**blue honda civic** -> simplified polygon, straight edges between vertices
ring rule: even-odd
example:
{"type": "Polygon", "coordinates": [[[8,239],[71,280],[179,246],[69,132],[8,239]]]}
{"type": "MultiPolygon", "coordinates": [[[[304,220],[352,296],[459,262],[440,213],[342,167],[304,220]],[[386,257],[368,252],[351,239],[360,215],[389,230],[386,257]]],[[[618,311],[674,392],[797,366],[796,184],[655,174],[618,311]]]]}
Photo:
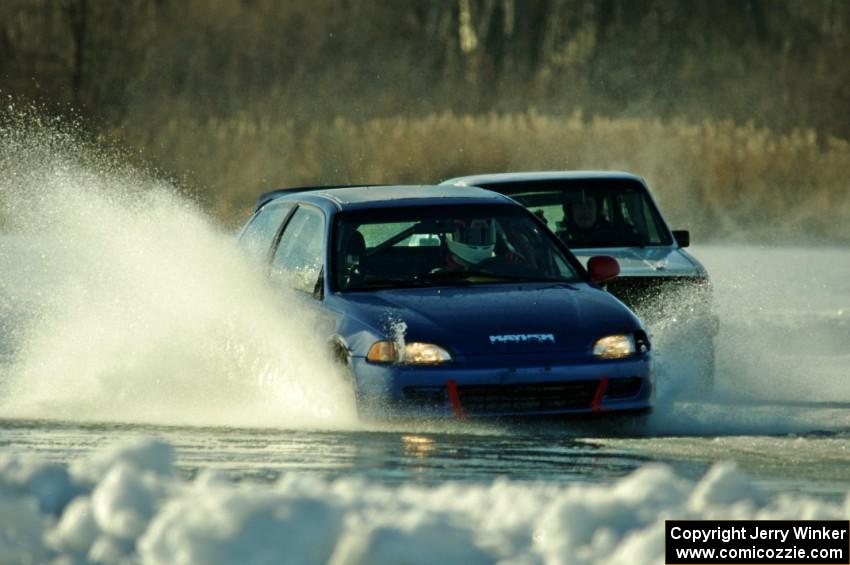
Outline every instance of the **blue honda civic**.
{"type": "Polygon", "coordinates": [[[330,340],[334,357],[346,367],[361,416],[526,416],[649,411],[653,396],[650,344],[641,322],[626,306],[598,285],[620,273],[616,260],[605,256],[592,257],[585,268],[536,216],[507,196],[473,187],[399,186],[360,186],[354,187],[286,189],[264,194],[238,237],[242,248],[265,268],[273,281],[309,295],[333,322],[330,340]]]}

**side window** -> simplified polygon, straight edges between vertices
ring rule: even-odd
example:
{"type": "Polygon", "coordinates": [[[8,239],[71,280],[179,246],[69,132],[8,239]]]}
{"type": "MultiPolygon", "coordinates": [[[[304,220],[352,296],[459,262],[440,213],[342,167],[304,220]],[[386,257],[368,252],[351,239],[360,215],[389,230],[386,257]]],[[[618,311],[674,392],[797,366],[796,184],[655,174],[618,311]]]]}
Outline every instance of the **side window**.
{"type": "Polygon", "coordinates": [[[324,215],[319,211],[310,207],[303,206],[298,208],[286,227],[272,261],[271,270],[271,278],[287,286],[310,293],[314,291],[323,266],[324,234],[324,215]]]}
{"type": "Polygon", "coordinates": [[[239,245],[251,259],[261,264],[266,262],[276,235],[282,223],[293,206],[292,203],[273,203],[263,208],[252,220],[243,231],[238,241],[239,245]]]}

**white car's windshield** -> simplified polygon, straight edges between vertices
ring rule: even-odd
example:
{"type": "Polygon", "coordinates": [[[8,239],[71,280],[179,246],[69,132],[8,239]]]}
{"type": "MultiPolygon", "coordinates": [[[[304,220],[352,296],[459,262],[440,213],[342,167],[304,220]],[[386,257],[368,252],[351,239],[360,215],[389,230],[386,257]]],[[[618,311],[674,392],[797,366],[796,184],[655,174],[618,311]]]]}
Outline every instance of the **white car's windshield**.
{"type": "Polygon", "coordinates": [[[615,247],[661,245],[670,245],[672,241],[670,233],[644,188],[634,181],[595,180],[582,182],[537,182],[520,185],[496,185],[483,187],[507,194],[538,216],[564,243],[573,248],[592,247],[615,247]]]}
{"type": "Polygon", "coordinates": [[[567,257],[556,244],[550,233],[543,229],[521,208],[507,205],[465,206],[408,207],[341,213],[337,218],[334,231],[334,280],[338,290],[352,290],[420,286],[492,284],[519,282],[576,282],[582,280],[573,259],[567,257]]]}

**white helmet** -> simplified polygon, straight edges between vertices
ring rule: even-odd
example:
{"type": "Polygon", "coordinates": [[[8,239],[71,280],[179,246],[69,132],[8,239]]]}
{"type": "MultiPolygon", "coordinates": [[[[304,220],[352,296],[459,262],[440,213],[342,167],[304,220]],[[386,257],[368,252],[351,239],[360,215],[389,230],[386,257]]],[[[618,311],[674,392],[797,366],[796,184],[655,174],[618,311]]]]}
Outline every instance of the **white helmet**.
{"type": "Polygon", "coordinates": [[[491,218],[478,218],[466,220],[454,220],[454,230],[448,233],[447,244],[449,251],[462,260],[470,264],[477,264],[491,257],[495,248],[496,236],[496,230],[495,221],[491,218]]]}

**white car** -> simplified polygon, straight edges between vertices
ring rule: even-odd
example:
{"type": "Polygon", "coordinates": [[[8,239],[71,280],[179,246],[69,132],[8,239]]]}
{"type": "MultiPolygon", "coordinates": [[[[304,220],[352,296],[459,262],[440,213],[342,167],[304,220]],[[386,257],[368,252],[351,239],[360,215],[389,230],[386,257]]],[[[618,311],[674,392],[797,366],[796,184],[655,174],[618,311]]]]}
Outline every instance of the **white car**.
{"type": "Polygon", "coordinates": [[[707,271],[699,261],[684,249],[690,245],[689,231],[672,231],[663,219],[644,179],[630,173],[603,171],[551,171],[474,175],[445,180],[442,185],[477,186],[509,196],[530,210],[584,262],[594,255],[608,255],[617,259],[621,268],[621,276],[607,284],[607,289],[629,306],[653,329],[664,332],[666,338],[657,343],[657,350],[666,349],[687,360],[691,391],[701,393],[711,390],[714,384],[714,340],[719,328],[718,319],[713,310],[712,290],[707,271]]]}

